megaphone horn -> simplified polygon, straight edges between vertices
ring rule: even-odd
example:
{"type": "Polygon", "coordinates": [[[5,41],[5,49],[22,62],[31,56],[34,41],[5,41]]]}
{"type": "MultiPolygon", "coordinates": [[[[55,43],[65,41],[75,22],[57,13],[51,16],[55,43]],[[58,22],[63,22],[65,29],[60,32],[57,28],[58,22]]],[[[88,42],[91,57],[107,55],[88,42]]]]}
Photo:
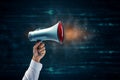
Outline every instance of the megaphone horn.
{"type": "Polygon", "coordinates": [[[59,43],[63,43],[64,37],[64,32],[63,28],[62,23],[60,20],[59,22],[51,27],[44,29],[37,30],[33,31],[31,31],[28,33],[28,37],[30,41],[35,41],[39,40],[44,41],[49,40],[54,41],[59,43]]]}

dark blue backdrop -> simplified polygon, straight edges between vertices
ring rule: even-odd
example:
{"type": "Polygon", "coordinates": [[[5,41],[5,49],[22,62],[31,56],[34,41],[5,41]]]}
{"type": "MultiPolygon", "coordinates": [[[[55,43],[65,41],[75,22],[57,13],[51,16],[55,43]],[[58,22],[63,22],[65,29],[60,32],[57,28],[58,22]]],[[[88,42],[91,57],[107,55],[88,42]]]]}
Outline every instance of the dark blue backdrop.
{"type": "Polygon", "coordinates": [[[42,61],[44,67],[43,68],[41,72],[39,80],[120,80],[120,2],[117,0],[108,0],[110,1],[104,0],[68,0],[31,0],[0,0],[0,80],[21,80],[24,74],[24,73],[28,67],[32,56],[32,48],[34,44],[34,42],[30,42],[27,37],[27,33],[31,30],[33,30],[37,28],[45,28],[49,27],[54,24],[58,21],[62,19],[63,23],[69,19],[76,20],[82,27],[86,27],[88,31],[94,34],[94,37],[86,41],[80,42],[76,44],[72,44],[66,45],[65,44],[61,45],[54,43],[49,42],[45,42],[47,51],[46,55],[42,61]]]}

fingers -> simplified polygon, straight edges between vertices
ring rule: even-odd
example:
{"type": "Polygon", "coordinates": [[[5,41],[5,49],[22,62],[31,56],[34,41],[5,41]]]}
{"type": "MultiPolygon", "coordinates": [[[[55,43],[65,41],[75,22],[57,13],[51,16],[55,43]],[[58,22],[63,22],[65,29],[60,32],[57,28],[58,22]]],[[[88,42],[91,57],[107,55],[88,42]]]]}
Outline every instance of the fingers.
{"type": "Polygon", "coordinates": [[[45,50],[45,47],[44,47],[39,50],[41,52],[45,50]]]}
{"type": "Polygon", "coordinates": [[[37,53],[41,56],[44,56],[46,52],[46,50],[42,50],[44,51],[39,51],[39,53],[37,53]]]}
{"type": "Polygon", "coordinates": [[[44,56],[46,52],[45,48],[45,44],[41,42],[38,42],[34,45],[33,50],[33,60],[36,60],[34,61],[39,62],[44,56]]]}
{"type": "MultiPolygon", "coordinates": [[[[33,50],[33,51],[39,52],[36,54],[41,55],[42,55],[46,53],[45,46],[45,44],[41,42],[38,42],[34,45],[33,50]]],[[[36,52],[32,52],[34,53],[36,52]]]]}
{"type": "Polygon", "coordinates": [[[45,45],[46,44],[42,43],[38,46],[38,49],[40,49],[44,47],[45,45]]]}
{"type": "Polygon", "coordinates": [[[40,49],[39,48],[38,52],[41,53],[45,51],[45,47],[44,47],[40,49]]]}
{"type": "Polygon", "coordinates": [[[41,52],[41,53],[43,57],[46,53],[46,50],[45,50],[41,52]]]}
{"type": "Polygon", "coordinates": [[[39,46],[41,42],[37,42],[34,46],[33,49],[37,49],[39,46]]]}
{"type": "Polygon", "coordinates": [[[43,43],[41,43],[38,48],[39,55],[42,55],[46,53],[45,46],[45,44],[43,43]]]}

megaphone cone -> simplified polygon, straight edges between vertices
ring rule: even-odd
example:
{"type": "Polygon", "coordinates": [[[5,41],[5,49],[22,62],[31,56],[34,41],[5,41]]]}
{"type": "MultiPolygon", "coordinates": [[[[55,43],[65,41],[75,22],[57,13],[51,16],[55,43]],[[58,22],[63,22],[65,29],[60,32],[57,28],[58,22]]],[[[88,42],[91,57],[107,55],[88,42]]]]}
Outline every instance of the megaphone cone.
{"type": "Polygon", "coordinates": [[[39,40],[43,41],[48,40],[54,41],[59,43],[63,43],[64,37],[64,32],[63,27],[61,21],[59,21],[59,22],[51,27],[45,29],[35,30],[36,31],[31,31],[28,33],[28,37],[30,41],[35,41],[39,40]]]}

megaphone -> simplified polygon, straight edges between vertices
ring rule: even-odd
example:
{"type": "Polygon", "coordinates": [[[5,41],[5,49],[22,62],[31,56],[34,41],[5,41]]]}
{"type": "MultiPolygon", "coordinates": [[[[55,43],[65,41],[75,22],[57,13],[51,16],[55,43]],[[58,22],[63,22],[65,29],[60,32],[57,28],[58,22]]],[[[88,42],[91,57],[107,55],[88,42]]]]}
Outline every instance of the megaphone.
{"type": "Polygon", "coordinates": [[[53,41],[60,43],[63,43],[64,38],[64,34],[63,27],[61,21],[59,21],[59,22],[51,27],[45,29],[41,29],[33,31],[31,31],[28,33],[28,37],[30,41],[36,41],[41,40],[39,41],[44,41],[48,40],[53,41]]]}

